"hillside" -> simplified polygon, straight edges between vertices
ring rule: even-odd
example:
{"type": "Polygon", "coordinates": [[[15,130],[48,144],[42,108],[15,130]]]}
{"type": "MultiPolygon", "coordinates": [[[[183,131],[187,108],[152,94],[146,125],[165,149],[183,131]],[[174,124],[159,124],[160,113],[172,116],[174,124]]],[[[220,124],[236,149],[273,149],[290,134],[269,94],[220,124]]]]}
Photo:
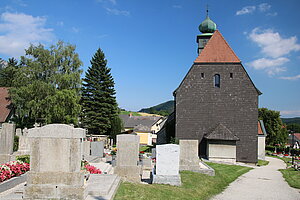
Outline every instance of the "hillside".
{"type": "Polygon", "coordinates": [[[283,122],[283,123],[288,124],[294,124],[292,123],[300,124],[300,117],[295,117],[293,118],[281,118],[283,122]]]}
{"type": "Polygon", "coordinates": [[[148,113],[161,114],[167,115],[173,112],[174,110],[174,101],[172,100],[168,101],[148,108],[144,108],[139,111],[140,112],[148,113]]]}
{"type": "Polygon", "coordinates": [[[122,115],[127,115],[132,114],[132,116],[159,116],[161,115],[153,114],[152,114],[141,112],[126,111],[125,111],[124,110],[119,113],[122,115]]]}

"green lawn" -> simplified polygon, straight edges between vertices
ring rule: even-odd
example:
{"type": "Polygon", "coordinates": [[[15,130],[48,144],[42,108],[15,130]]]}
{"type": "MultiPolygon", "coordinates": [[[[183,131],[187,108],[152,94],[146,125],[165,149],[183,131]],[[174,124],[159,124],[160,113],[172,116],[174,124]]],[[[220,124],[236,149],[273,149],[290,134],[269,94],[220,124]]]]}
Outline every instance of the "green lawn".
{"type": "Polygon", "coordinates": [[[283,175],[283,176],[290,186],[296,188],[300,189],[300,171],[296,171],[295,169],[291,168],[287,169],[280,169],[280,170],[283,175]]]}
{"type": "Polygon", "coordinates": [[[129,115],[131,112],[132,116],[142,116],[137,112],[125,111],[121,111],[120,114],[123,115],[129,115]]]}
{"type": "Polygon", "coordinates": [[[172,200],[176,199],[181,200],[191,200],[208,199],[212,196],[217,194],[224,190],[229,184],[241,175],[247,172],[253,168],[232,165],[228,165],[211,163],[206,163],[216,170],[216,176],[212,177],[207,175],[191,172],[189,171],[181,172],[182,186],[179,187],[167,185],[153,184],[138,184],[126,182],[121,183],[114,200],[168,200],[168,199],[172,200]]]}
{"type": "Polygon", "coordinates": [[[140,146],[139,151],[148,152],[150,152],[150,147],[148,146],[140,146]]]}
{"type": "Polygon", "coordinates": [[[263,160],[258,160],[257,166],[265,166],[269,164],[269,161],[263,160]]]}

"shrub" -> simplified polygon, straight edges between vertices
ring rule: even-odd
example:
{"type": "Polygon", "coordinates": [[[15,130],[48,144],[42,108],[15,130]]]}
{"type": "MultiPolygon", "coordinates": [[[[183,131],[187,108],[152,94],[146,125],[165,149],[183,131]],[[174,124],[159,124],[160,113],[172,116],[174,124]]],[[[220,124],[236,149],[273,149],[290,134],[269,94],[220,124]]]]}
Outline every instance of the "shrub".
{"type": "Polygon", "coordinates": [[[275,147],[273,146],[267,145],[265,149],[269,151],[275,152],[273,151],[275,151],[275,147]]]}
{"type": "Polygon", "coordinates": [[[18,151],[19,143],[19,136],[14,136],[14,140],[13,151],[18,151]]]}
{"type": "Polygon", "coordinates": [[[30,155],[23,155],[19,156],[16,156],[16,160],[21,161],[25,163],[31,164],[30,163],[30,155]]]}

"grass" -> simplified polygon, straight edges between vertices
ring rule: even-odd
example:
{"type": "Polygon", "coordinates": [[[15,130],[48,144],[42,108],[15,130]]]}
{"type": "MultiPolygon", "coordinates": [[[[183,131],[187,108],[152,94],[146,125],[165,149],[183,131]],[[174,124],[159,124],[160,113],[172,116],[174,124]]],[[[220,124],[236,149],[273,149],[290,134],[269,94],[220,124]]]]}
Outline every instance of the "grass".
{"type": "Polygon", "coordinates": [[[160,199],[166,200],[170,199],[175,200],[191,200],[208,199],[213,196],[221,192],[233,181],[241,175],[247,172],[253,168],[232,165],[228,165],[212,163],[206,163],[216,170],[216,176],[212,177],[207,175],[202,174],[188,171],[181,172],[182,186],[178,187],[174,186],[157,184],[141,184],[125,182],[121,183],[114,200],[162,200],[160,199]]]}
{"type": "Polygon", "coordinates": [[[150,152],[150,147],[148,146],[140,146],[139,151],[148,152],[150,152]]]}
{"type": "Polygon", "coordinates": [[[258,160],[257,166],[265,166],[269,164],[269,161],[263,160],[258,160]]]}
{"type": "Polygon", "coordinates": [[[280,169],[280,170],[283,175],[283,176],[290,186],[295,188],[300,189],[300,171],[297,171],[293,168],[289,168],[287,169],[280,169]]]}
{"type": "Polygon", "coordinates": [[[141,116],[138,112],[126,111],[121,111],[120,114],[125,115],[129,115],[131,112],[132,116],[141,116]]]}

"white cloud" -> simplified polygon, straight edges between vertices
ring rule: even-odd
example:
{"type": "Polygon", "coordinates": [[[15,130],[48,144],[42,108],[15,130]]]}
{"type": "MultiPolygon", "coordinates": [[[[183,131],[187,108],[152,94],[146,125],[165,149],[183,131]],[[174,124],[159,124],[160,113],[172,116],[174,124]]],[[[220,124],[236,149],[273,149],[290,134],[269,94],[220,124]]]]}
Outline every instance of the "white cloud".
{"type": "Polygon", "coordinates": [[[295,76],[289,77],[279,77],[279,79],[288,80],[296,80],[300,79],[300,74],[295,76]]]}
{"type": "Polygon", "coordinates": [[[284,55],[288,55],[290,52],[295,51],[299,51],[300,49],[300,44],[297,43],[297,37],[295,36],[289,37],[291,38],[285,38],[287,39],[282,38],[278,32],[274,32],[272,29],[268,29],[262,30],[258,28],[254,28],[249,35],[249,38],[259,46],[261,47],[261,50],[264,54],[273,58],[277,58],[284,55]]]}
{"type": "Polygon", "coordinates": [[[117,3],[117,1],[115,0],[97,0],[97,2],[103,3],[108,2],[114,5],[118,4],[117,3]]]}
{"type": "Polygon", "coordinates": [[[18,5],[23,7],[27,7],[27,4],[22,0],[13,0],[14,3],[18,5]]]}
{"type": "Polygon", "coordinates": [[[251,14],[252,13],[256,10],[256,6],[245,6],[247,7],[243,7],[242,9],[237,11],[236,14],[237,15],[251,14]]]}
{"type": "Polygon", "coordinates": [[[172,5],[173,8],[180,9],[182,8],[182,5],[172,5]]]}
{"type": "Polygon", "coordinates": [[[100,39],[107,37],[109,37],[109,35],[107,34],[100,34],[102,35],[98,35],[97,38],[100,39]]]}
{"type": "Polygon", "coordinates": [[[276,12],[272,12],[274,13],[268,13],[265,15],[273,17],[278,15],[278,13],[276,12]]]}
{"type": "Polygon", "coordinates": [[[62,27],[63,25],[64,27],[64,22],[63,21],[59,21],[58,23],[57,21],[57,25],[62,27]]]}
{"type": "Polygon", "coordinates": [[[236,11],[236,15],[242,15],[254,13],[256,10],[260,11],[262,13],[266,13],[266,14],[264,15],[271,16],[277,16],[277,12],[270,12],[272,6],[270,4],[266,3],[262,3],[260,4],[256,6],[257,5],[247,6],[243,7],[241,10],[236,11]],[[267,13],[266,12],[269,12],[267,13]]]}
{"type": "Polygon", "coordinates": [[[79,29],[75,27],[72,27],[71,31],[72,29],[72,32],[77,33],[79,32],[79,29]]]}
{"type": "Polygon", "coordinates": [[[121,10],[113,8],[114,9],[109,8],[105,8],[108,14],[118,15],[129,16],[130,14],[130,12],[125,10],[121,10]]]}
{"type": "Polygon", "coordinates": [[[300,116],[300,110],[283,110],[285,111],[280,111],[280,114],[283,115],[288,115],[291,116],[289,115],[296,116],[300,116]]]}
{"type": "Polygon", "coordinates": [[[267,11],[271,9],[271,5],[267,3],[263,3],[259,5],[258,6],[259,11],[263,12],[267,11]]]}
{"type": "Polygon", "coordinates": [[[289,60],[288,58],[280,57],[281,58],[272,59],[264,58],[258,59],[248,63],[245,64],[250,65],[248,66],[252,67],[257,70],[265,70],[269,75],[273,75],[281,72],[286,71],[286,68],[282,66],[284,64],[288,62],[289,62],[289,60]]]}
{"type": "Polygon", "coordinates": [[[1,14],[0,21],[0,53],[7,54],[5,55],[17,57],[24,54],[24,49],[27,48],[30,44],[36,44],[44,42],[51,42],[54,38],[53,29],[45,28],[46,21],[46,17],[33,17],[32,15],[28,15],[21,13],[14,13],[6,12],[1,14]]]}

